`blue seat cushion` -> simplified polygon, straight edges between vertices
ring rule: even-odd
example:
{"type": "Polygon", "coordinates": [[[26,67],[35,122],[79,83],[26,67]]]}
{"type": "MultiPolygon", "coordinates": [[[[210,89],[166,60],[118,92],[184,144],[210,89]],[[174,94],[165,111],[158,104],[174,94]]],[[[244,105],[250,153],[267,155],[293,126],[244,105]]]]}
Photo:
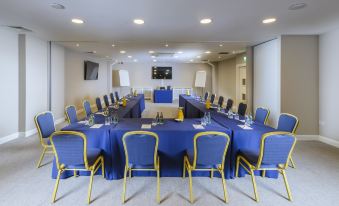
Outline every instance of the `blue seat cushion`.
{"type": "MultiPolygon", "coordinates": [[[[254,166],[256,166],[258,161],[259,155],[259,153],[254,151],[246,150],[242,150],[244,151],[241,151],[237,154],[245,158],[248,162],[254,166]]],[[[277,168],[277,165],[268,164],[264,164],[262,161],[261,168],[277,168]]]]}
{"type": "MultiPolygon", "coordinates": [[[[194,158],[194,150],[192,149],[188,149],[187,151],[186,149],[186,154],[188,158],[188,160],[191,166],[193,166],[194,158]]],[[[205,165],[197,164],[196,167],[198,169],[207,169],[212,168],[217,169],[217,165],[205,165]]]]}
{"type": "Polygon", "coordinates": [[[154,169],[154,167],[155,169],[154,164],[146,165],[141,165],[133,164],[129,164],[129,168],[136,169],[154,169]]]}
{"type": "MultiPolygon", "coordinates": [[[[88,165],[89,167],[93,165],[98,158],[102,153],[102,150],[97,148],[88,148],[87,151],[87,155],[88,165]]],[[[66,165],[66,168],[73,169],[84,169],[85,167],[85,165],[84,164],[81,164],[77,165],[66,165]]]]}

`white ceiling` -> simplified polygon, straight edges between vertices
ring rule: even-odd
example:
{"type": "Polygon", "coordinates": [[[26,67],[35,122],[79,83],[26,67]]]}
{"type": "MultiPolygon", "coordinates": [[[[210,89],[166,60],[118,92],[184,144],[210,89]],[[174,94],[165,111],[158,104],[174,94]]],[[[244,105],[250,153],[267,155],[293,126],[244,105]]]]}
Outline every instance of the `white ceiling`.
{"type": "Polygon", "coordinates": [[[0,0],[0,25],[8,25],[23,26],[32,30],[37,35],[47,40],[56,41],[61,41],[63,45],[79,51],[97,50],[97,56],[104,57],[108,55],[118,59],[125,59],[129,54],[141,61],[151,61],[150,55],[146,53],[150,50],[158,52],[176,52],[180,50],[185,51],[179,61],[188,61],[206,50],[213,51],[210,55],[202,56],[211,60],[219,60],[217,52],[224,51],[243,50],[246,46],[251,45],[274,38],[282,34],[319,34],[333,29],[339,25],[339,0],[204,0],[119,0],[24,0],[0,0]],[[308,6],[301,10],[293,11],[287,10],[290,4],[304,1],[308,6]],[[260,22],[266,17],[277,17],[277,22],[270,25],[265,25],[260,22]],[[49,3],[59,3],[65,6],[66,10],[57,10],[50,7],[49,3]],[[71,18],[81,18],[86,22],[82,25],[76,25],[70,22],[71,18]],[[200,25],[199,20],[208,17],[214,21],[208,25],[200,25]],[[145,25],[136,25],[132,23],[134,18],[141,18],[145,20],[145,25]],[[128,52],[124,55],[117,54],[122,49],[128,52]],[[169,42],[169,48],[164,47],[165,42],[169,42]],[[112,41],[116,44],[115,48],[111,47],[112,41]],[[219,42],[223,42],[223,48],[219,47],[219,42]],[[74,46],[78,42],[80,47],[74,46]]]}

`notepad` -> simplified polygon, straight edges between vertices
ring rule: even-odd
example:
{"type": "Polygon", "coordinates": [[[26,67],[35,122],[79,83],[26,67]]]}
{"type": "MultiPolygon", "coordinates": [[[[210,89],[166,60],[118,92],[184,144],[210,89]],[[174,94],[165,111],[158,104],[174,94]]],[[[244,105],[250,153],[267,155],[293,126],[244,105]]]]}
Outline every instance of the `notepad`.
{"type": "Polygon", "coordinates": [[[104,112],[97,112],[96,114],[100,115],[104,115],[104,112]]]}
{"type": "Polygon", "coordinates": [[[251,130],[254,129],[250,127],[245,125],[238,125],[239,127],[245,130],[251,130]]]}
{"type": "Polygon", "coordinates": [[[153,125],[149,124],[142,124],[141,129],[151,129],[151,126],[153,125]]]}
{"type": "Polygon", "coordinates": [[[102,124],[95,124],[89,128],[95,128],[93,129],[100,128],[104,125],[102,124]]]}
{"type": "Polygon", "coordinates": [[[202,125],[198,124],[193,124],[194,129],[204,129],[204,127],[202,125]]]}
{"type": "Polygon", "coordinates": [[[87,121],[80,121],[77,123],[82,124],[87,124],[89,122],[87,121]]]}

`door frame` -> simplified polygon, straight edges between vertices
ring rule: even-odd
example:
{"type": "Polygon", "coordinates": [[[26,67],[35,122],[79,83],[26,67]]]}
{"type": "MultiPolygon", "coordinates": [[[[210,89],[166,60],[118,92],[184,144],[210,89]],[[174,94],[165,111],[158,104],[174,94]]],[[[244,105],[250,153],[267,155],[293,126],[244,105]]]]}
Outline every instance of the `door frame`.
{"type": "MultiPolygon", "coordinates": [[[[238,97],[240,92],[240,84],[239,80],[240,82],[239,76],[240,78],[240,68],[245,67],[246,67],[246,71],[247,69],[247,65],[246,63],[242,63],[240,64],[236,64],[236,97],[235,101],[236,105],[237,108],[240,102],[239,100],[243,98],[239,97],[241,98],[238,97]]],[[[246,86],[247,84],[247,74],[246,72],[246,86]]],[[[246,93],[246,102],[248,101],[247,98],[247,90],[246,93]]]]}

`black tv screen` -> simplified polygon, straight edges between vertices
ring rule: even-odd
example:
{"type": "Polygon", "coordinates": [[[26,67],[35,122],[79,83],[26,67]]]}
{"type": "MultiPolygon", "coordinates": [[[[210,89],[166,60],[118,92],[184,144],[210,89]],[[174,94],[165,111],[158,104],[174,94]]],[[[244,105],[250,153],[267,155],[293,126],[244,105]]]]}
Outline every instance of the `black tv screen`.
{"type": "Polygon", "coordinates": [[[89,61],[85,61],[84,64],[84,79],[87,80],[97,80],[98,78],[98,76],[99,64],[94,62],[89,61]]]}
{"type": "Polygon", "coordinates": [[[152,79],[172,79],[172,67],[161,67],[153,66],[152,69],[152,79]]]}

